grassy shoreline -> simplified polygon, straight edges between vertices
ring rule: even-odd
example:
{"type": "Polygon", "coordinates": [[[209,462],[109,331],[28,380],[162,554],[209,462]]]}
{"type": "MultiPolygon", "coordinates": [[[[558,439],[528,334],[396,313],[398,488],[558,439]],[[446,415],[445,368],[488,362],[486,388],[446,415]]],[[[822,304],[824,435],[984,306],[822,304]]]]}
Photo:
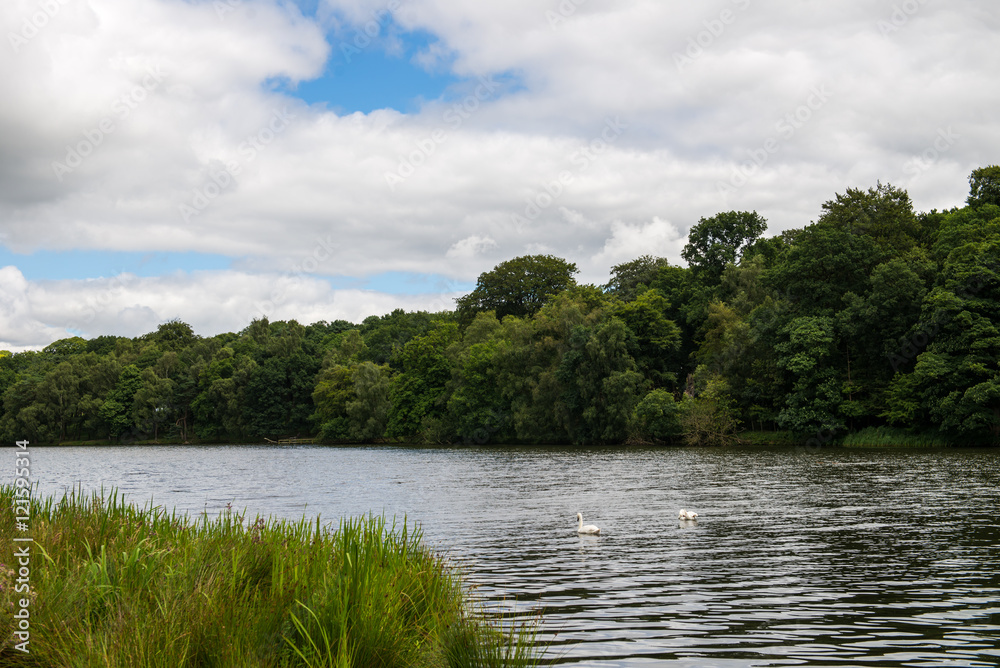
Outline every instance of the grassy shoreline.
{"type": "MultiPolygon", "coordinates": [[[[822,445],[829,447],[942,447],[998,447],[1000,443],[974,442],[959,442],[945,437],[937,433],[913,433],[903,429],[887,427],[872,427],[840,436],[822,445]]],[[[159,445],[170,446],[183,445],[197,447],[227,445],[264,445],[285,446],[255,440],[245,441],[200,441],[195,439],[185,442],[178,439],[143,440],[126,443],[118,443],[102,439],[81,441],[64,441],[56,443],[30,443],[34,447],[106,447],[159,445]]],[[[810,438],[798,437],[788,431],[745,431],[734,434],[739,446],[794,447],[809,444],[810,438]]],[[[396,446],[425,446],[428,444],[393,441],[346,443],[332,443],[317,441],[318,446],[377,446],[381,445],[396,446]]],[[[680,443],[670,443],[662,447],[705,447],[687,445],[680,443]]],[[[486,443],[480,445],[539,445],[535,444],[498,444],[486,443]]],[[[562,447],[575,447],[565,444],[553,444],[562,447]]],[[[633,444],[619,444],[624,446],[633,444]]]]}
{"type": "Polygon", "coordinates": [[[27,534],[16,529],[13,486],[0,487],[0,666],[153,666],[157,667],[428,666],[491,666],[536,665],[532,625],[518,625],[484,614],[470,599],[457,574],[440,558],[423,547],[419,530],[374,516],[342,521],[336,531],[323,528],[318,520],[293,522],[258,519],[250,524],[231,510],[213,520],[204,515],[195,520],[150,507],[138,508],[113,491],[109,496],[72,494],[60,499],[32,499],[27,534]],[[30,655],[16,650],[15,616],[29,595],[30,655]],[[30,594],[15,593],[17,550],[30,545],[30,594]],[[14,536],[32,536],[34,543],[14,543],[14,536]]]}

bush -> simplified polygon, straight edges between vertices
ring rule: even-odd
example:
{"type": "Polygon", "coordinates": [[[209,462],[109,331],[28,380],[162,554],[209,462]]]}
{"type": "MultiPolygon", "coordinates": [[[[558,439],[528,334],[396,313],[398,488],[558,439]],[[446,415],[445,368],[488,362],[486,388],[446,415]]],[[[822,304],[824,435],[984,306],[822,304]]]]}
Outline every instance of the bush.
{"type": "Polygon", "coordinates": [[[682,434],[682,430],[679,407],[671,393],[662,389],[654,389],[645,395],[635,408],[632,417],[631,431],[634,439],[641,441],[672,441],[682,434]]]}

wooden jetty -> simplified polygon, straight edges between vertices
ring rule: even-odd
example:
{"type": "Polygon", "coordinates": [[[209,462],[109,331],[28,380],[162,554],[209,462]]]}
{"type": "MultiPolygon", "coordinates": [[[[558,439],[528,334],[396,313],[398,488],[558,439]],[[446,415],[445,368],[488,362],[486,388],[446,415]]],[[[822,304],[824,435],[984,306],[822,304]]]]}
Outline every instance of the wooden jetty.
{"type": "Polygon", "coordinates": [[[302,438],[294,437],[286,439],[272,440],[265,437],[265,441],[270,444],[288,445],[305,444],[315,444],[317,439],[313,438],[302,438]]]}

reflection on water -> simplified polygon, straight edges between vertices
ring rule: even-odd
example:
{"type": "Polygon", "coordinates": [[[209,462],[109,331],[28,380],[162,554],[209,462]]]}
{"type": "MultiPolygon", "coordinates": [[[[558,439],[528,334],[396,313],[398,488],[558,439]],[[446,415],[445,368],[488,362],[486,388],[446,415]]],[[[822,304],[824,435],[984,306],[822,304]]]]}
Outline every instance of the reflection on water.
{"type": "Polygon", "coordinates": [[[229,502],[254,514],[337,519],[371,512],[419,522],[429,545],[449,555],[488,601],[526,617],[542,611],[541,639],[554,663],[581,666],[994,666],[1000,664],[1000,451],[827,450],[811,455],[776,449],[363,448],[228,446],[208,447],[46,448],[33,451],[32,474],[43,493],[58,493],[80,483],[87,490],[115,486],[140,504],[150,501],[187,512],[218,514],[229,502]],[[577,535],[576,512],[603,529],[600,536],[577,535]],[[699,512],[696,522],[678,521],[680,507],[699,512]]]}

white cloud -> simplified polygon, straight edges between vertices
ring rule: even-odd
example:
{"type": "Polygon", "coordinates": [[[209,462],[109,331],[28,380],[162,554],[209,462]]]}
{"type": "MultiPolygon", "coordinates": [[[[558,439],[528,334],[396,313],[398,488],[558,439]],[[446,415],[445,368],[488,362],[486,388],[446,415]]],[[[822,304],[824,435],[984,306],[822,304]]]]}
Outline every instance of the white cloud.
{"type": "MultiPolygon", "coordinates": [[[[698,218],[731,209],[754,209],[770,221],[769,233],[806,225],[837,192],[887,181],[908,186],[918,209],[947,208],[963,202],[971,169],[995,162],[1000,146],[991,111],[1000,104],[998,30],[986,0],[924,3],[901,19],[888,7],[855,0],[825,5],[787,0],[727,0],[707,5],[670,0],[587,0],[552,26],[546,11],[560,11],[558,2],[465,3],[419,0],[401,2],[393,29],[425,30],[435,38],[421,60],[469,77],[474,108],[456,117],[452,103],[432,102],[409,116],[390,110],[342,115],[271,92],[267,81],[317,77],[341,38],[388,6],[387,0],[324,0],[319,22],[301,16],[293,3],[245,0],[220,17],[214,3],[173,0],[71,0],[22,44],[0,44],[0,181],[0,242],[12,249],[194,250],[232,256],[242,272],[214,275],[221,282],[240,276],[231,294],[204,288],[203,277],[142,279],[95,324],[131,332],[155,320],[184,314],[213,332],[269,292],[259,276],[303,267],[318,275],[366,276],[389,271],[432,273],[467,282],[505,258],[533,251],[563,255],[601,283],[610,265],[650,251],[676,259],[686,231],[698,218]],[[801,108],[818,85],[831,95],[788,135],[780,123],[801,108]],[[521,81],[518,91],[475,93],[481,77],[503,79],[506,72],[521,81]],[[937,158],[913,168],[942,128],[959,137],[937,158]],[[598,154],[585,154],[615,117],[628,126],[598,154]],[[95,145],[72,172],[57,174],[52,166],[89,142],[95,145]],[[408,162],[413,171],[391,189],[385,177],[408,162]],[[200,194],[206,205],[185,219],[180,206],[193,206],[200,194]],[[276,111],[290,119],[278,132],[270,127],[276,111]],[[679,68],[693,39],[701,51],[679,68]],[[879,21],[899,23],[888,33],[879,21]]],[[[101,290],[95,283],[28,283],[3,309],[24,322],[5,325],[10,345],[46,342],[77,307],[70,300],[101,290]]],[[[332,305],[356,318],[409,302],[401,298],[332,291],[319,279],[302,297],[277,311],[304,321],[332,305]]],[[[39,5],[33,0],[0,4],[0,35],[21,35],[39,5]]]]}
{"type": "Polygon", "coordinates": [[[357,323],[371,315],[381,315],[395,309],[439,311],[454,308],[454,299],[463,293],[454,291],[428,294],[398,295],[358,289],[333,289],[326,280],[306,274],[252,274],[236,271],[197,272],[159,277],[141,277],[125,274],[110,278],[85,280],[27,281],[15,267],[0,268],[0,348],[14,352],[36,348],[58,339],[78,335],[88,338],[107,333],[133,337],[154,331],[159,324],[177,318],[189,323],[198,334],[206,336],[243,329],[255,318],[267,317],[271,320],[297,320],[304,324],[342,319],[357,323]]]}
{"type": "Polygon", "coordinates": [[[491,238],[486,236],[472,235],[453,244],[446,253],[446,257],[451,258],[470,258],[483,253],[488,250],[496,248],[498,244],[491,238]]]}
{"type": "Polygon", "coordinates": [[[606,240],[602,249],[591,258],[590,266],[596,271],[646,255],[669,258],[674,264],[682,264],[680,253],[687,240],[686,235],[679,232],[675,226],[664,220],[656,218],[647,223],[632,224],[616,221],[611,225],[611,236],[606,240]]]}

